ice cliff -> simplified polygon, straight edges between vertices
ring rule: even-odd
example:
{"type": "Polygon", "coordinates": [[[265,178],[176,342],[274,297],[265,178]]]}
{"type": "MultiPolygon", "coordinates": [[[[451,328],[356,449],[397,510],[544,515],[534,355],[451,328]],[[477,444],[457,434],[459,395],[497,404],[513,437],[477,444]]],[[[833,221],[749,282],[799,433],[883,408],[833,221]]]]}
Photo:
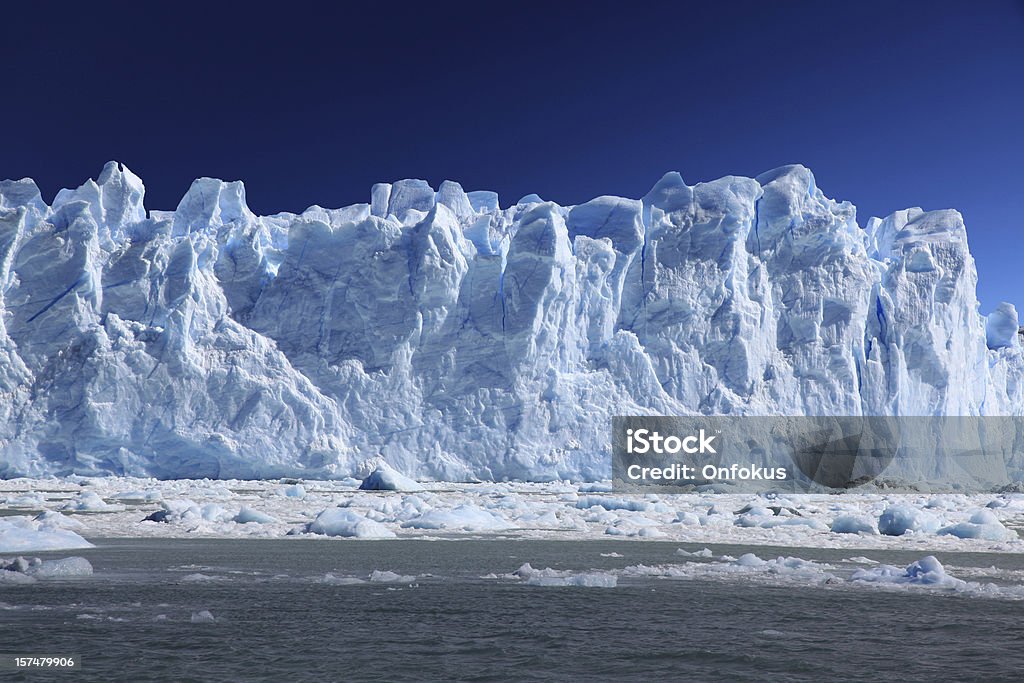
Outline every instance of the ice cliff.
{"type": "Polygon", "coordinates": [[[825,198],[808,169],[790,165],[753,178],[733,177],[691,186],[670,172],[642,199],[603,197],[564,208],[532,195],[503,210],[494,192],[468,192],[447,180],[436,190],[418,179],[373,186],[369,204],[258,217],[247,208],[242,183],[197,179],[174,211],[145,211],[143,182],[113,161],[76,190],[62,190],[48,206],[31,180],[0,182],[0,476],[94,473],[187,477],[345,476],[369,458],[382,457],[406,475],[437,479],[607,477],[612,414],[1020,415],[1024,409],[1024,369],[1016,309],[1005,303],[986,318],[978,312],[975,266],[958,212],[909,209],[858,227],[853,205],[825,198]]]}

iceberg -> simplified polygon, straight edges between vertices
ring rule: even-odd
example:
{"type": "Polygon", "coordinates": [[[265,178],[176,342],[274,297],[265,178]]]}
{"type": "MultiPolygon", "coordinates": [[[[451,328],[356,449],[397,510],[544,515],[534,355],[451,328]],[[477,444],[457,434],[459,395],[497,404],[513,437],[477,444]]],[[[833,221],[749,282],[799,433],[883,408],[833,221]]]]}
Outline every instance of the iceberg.
{"type": "Polygon", "coordinates": [[[374,490],[408,492],[423,491],[422,487],[415,481],[405,476],[383,463],[377,465],[371,473],[364,478],[359,487],[360,490],[374,490]]]}
{"type": "MultiPolygon", "coordinates": [[[[1024,415],[1024,364],[1016,308],[1007,303],[983,316],[976,295],[977,274],[960,213],[912,208],[860,225],[853,205],[826,197],[806,167],[793,164],[750,178],[732,176],[691,186],[669,172],[641,199],[606,196],[566,207],[532,194],[503,209],[496,194],[445,181],[436,191],[422,179],[374,185],[366,204],[260,216],[249,209],[243,183],[197,179],[173,211],[147,210],[143,180],[119,163],[109,162],[96,177],[45,202],[32,180],[0,181],[0,476],[107,475],[161,478],[338,479],[357,475],[367,460],[377,459],[410,480],[607,480],[610,473],[610,422],[613,415],[1024,415]]],[[[1021,479],[1024,457],[1011,453],[988,464],[993,485],[1021,479]]],[[[955,474],[957,464],[938,454],[933,462],[898,473],[909,482],[955,474]]]]}

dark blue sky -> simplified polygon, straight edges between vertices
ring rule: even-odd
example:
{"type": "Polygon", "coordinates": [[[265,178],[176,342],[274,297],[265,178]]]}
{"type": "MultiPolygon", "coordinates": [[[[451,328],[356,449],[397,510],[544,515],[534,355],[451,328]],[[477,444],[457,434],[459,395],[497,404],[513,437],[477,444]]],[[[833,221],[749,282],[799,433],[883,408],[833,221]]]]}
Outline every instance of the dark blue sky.
{"type": "Polygon", "coordinates": [[[600,194],[641,195],[667,170],[679,170],[690,184],[728,174],[752,175],[794,161],[812,167],[825,194],[858,204],[860,221],[906,207],[959,208],[965,216],[979,271],[983,312],[1004,298],[1024,307],[1021,255],[1024,225],[1024,3],[1005,0],[970,2],[631,2],[462,3],[278,3],[274,12],[254,10],[245,3],[165,3],[162,8],[89,2],[74,10],[50,3],[21,3],[3,8],[0,177],[35,177],[48,201],[61,186],[77,186],[111,158],[124,162],[146,180],[148,208],[173,208],[196,175],[245,180],[250,207],[261,213],[367,201],[371,183],[408,177],[458,180],[468,189],[496,189],[506,205],[531,191],[562,203],[576,203],[600,194]]]}

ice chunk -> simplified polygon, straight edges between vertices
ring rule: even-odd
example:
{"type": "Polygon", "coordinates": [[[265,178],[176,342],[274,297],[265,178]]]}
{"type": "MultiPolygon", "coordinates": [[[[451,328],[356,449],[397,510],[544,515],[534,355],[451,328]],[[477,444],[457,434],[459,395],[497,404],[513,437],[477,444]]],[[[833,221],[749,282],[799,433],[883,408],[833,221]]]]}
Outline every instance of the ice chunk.
{"type": "Polygon", "coordinates": [[[379,490],[413,492],[422,490],[421,486],[415,481],[396,471],[385,463],[380,463],[369,475],[365,477],[359,487],[362,490],[379,490]]]}
{"type": "Polygon", "coordinates": [[[386,570],[374,570],[369,576],[369,581],[375,583],[410,583],[416,580],[415,576],[402,575],[386,570]]]}
{"type": "Polygon", "coordinates": [[[968,583],[947,574],[941,563],[933,556],[927,556],[908,565],[904,570],[888,565],[882,565],[866,569],[859,569],[851,575],[850,580],[856,582],[921,585],[957,590],[966,588],[968,583]]]}
{"type": "Polygon", "coordinates": [[[337,576],[332,573],[327,573],[320,581],[327,584],[343,586],[352,585],[359,585],[364,584],[368,581],[356,577],[342,576],[337,576]]]}
{"type": "Polygon", "coordinates": [[[93,574],[93,567],[87,559],[82,557],[70,557],[68,558],[42,561],[39,565],[30,572],[34,576],[42,578],[58,578],[82,576],[88,576],[93,574]]]}
{"type": "Polygon", "coordinates": [[[550,587],[588,587],[613,588],[617,586],[617,577],[613,574],[601,572],[576,572],[556,570],[550,568],[540,569],[534,569],[529,563],[525,563],[514,573],[525,581],[527,585],[550,587]]]}
{"type": "Polygon", "coordinates": [[[880,516],[878,522],[878,530],[882,535],[900,536],[910,532],[933,532],[938,529],[940,522],[934,515],[910,505],[894,505],[885,509],[880,516]]]}
{"type": "Polygon", "coordinates": [[[35,516],[34,520],[45,525],[68,529],[83,529],[86,525],[77,519],[71,516],[67,516],[59,512],[46,510],[35,516]]]}
{"type": "Polygon", "coordinates": [[[877,535],[879,532],[875,521],[867,517],[860,515],[842,515],[835,518],[832,523],[830,528],[833,533],[851,534],[860,534],[877,535]]]}
{"type": "Polygon", "coordinates": [[[164,499],[161,492],[157,490],[132,490],[115,494],[109,497],[114,500],[129,501],[158,502],[164,499]]]}
{"type": "Polygon", "coordinates": [[[243,506],[232,520],[241,524],[253,523],[262,524],[277,523],[277,519],[265,513],[252,508],[243,506]]]}
{"type": "Polygon", "coordinates": [[[26,494],[14,495],[3,498],[0,498],[0,502],[9,507],[30,508],[40,508],[46,506],[46,498],[42,494],[36,493],[24,493],[26,494]]]}
{"type": "Polygon", "coordinates": [[[0,517],[0,553],[72,549],[94,547],[89,542],[73,531],[61,527],[50,521],[36,521],[26,517],[0,517]]]}
{"type": "Polygon", "coordinates": [[[748,553],[740,556],[735,562],[735,565],[749,567],[759,567],[764,566],[766,562],[752,553],[748,553]]]}
{"type": "Polygon", "coordinates": [[[309,524],[307,530],[312,533],[330,536],[362,538],[379,539],[396,537],[396,534],[384,525],[347,509],[337,508],[328,508],[319,513],[314,521],[309,524]]]}
{"type": "Polygon", "coordinates": [[[306,497],[306,489],[300,484],[294,484],[278,488],[275,491],[276,494],[281,496],[300,499],[306,497]]]}
{"type": "Polygon", "coordinates": [[[463,504],[451,509],[434,509],[406,522],[402,526],[407,528],[428,529],[442,529],[468,531],[500,531],[515,528],[515,525],[496,514],[472,504],[463,504]]]}
{"type": "Polygon", "coordinates": [[[107,504],[97,493],[90,491],[85,491],[80,494],[74,499],[65,503],[61,506],[61,510],[78,511],[103,512],[113,512],[122,511],[126,509],[124,505],[120,504],[107,504]]]}
{"type": "Polygon", "coordinates": [[[150,521],[176,524],[197,525],[204,522],[213,522],[217,523],[233,521],[234,516],[223,507],[215,503],[200,505],[189,499],[175,499],[161,502],[161,509],[146,517],[144,521],[150,521]]]}
{"type": "Polygon", "coordinates": [[[641,512],[651,509],[651,504],[645,501],[628,499],[610,496],[583,496],[578,499],[576,507],[580,509],[585,509],[595,507],[600,507],[606,510],[625,510],[641,512]]]}
{"type": "Polygon", "coordinates": [[[1004,541],[1018,538],[1017,534],[1003,525],[995,514],[987,509],[982,509],[975,512],[968,521],[951,525],[941,528],[936,532],[940,535],[950,535],[965,539],[981,539],[991,541],[1004,541]]]}
{"type": "Polygon", "coordinates": [[[50,560],[43,560],[36,558],[17,557],[11,560],[0,559],[0,580],[5,579],[5,573],[18,573],[35,578],[61,578],[85,576],[93,575],[93,567],[87,559],[80,557],[73,557],[50,560]]]}
{"type": "Polygon", "coordinates": [[[192,613],[190,620],[192,624],[204,624],[215,623],[217,620],[211,612],[207,610],[200,610],[192,613]]]}

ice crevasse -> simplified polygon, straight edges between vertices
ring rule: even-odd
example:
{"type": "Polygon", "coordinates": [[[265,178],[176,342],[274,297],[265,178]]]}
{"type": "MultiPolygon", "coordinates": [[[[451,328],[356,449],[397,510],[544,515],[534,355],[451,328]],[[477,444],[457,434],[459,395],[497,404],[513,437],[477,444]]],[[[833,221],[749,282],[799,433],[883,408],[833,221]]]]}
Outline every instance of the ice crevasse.
{"type": "Polygon", "coordinates": [[[678,173],[668,173],[641,200],[607,196],[565,208],[532,195],[504,209],[493,192],[467,192],[450,180],[435,189],[420,179],[375,185],[368,204],[257,217],[247,206],[242,183],[198,178],[174,211],[145,210],[143,181],[113,161],[94,179],[45,203],[32,180],[0,181],[0,477],[76,473],[174,477],[348,476],[369,458],[381,458],[406,475],[422,479],[591,479],[609,476],[610,417],[617,414],[888,415],[1020,415],[1024,409],[1024,368],[1016,309],[1005,303],[986,317],[978,311],[976,272],[959,212],[909,209],[858,226],[854,206],[826,198],[804,166],[785,166],[752,179],[732,176],[688,187],[678,173]]]}

